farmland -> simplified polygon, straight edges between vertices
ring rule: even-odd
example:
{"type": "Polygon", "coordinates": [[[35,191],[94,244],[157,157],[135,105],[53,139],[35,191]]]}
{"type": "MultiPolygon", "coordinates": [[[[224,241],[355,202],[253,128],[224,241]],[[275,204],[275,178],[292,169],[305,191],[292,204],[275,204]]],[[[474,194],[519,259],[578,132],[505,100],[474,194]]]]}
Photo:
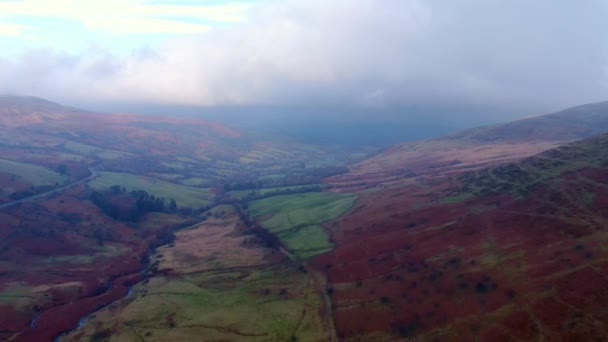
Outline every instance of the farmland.
{"type": "MultiPolygon", "coordinates": [[[[262,197],[283,193],[317,191],[307,196],[310,207],[319,206],[321,213],[301,222],[307,224],[284,234],[291,247],[303,258],[329,250],[331,245],[322,223],[348,209],[354,200],[354,195],[329,194],[322,201],[323,177],[346,172],[346,163],[362,158],[376,148],[307,145],[282,139],[253,138],[223,125],[193,118],[140,116],[127,114],[99,115],[50,103],[41,99],[9,96],[6,115],[0,110],[0,153],[0,179],[6,202],[14,190],[30,198],[33,186],[53,186],[85,179],[83,183],[45,197],[16,205],[0,213],[0,322],[5,330],[0,332],[0,339],[51,340],[74,327],[81,318],[127,295],[129,286],[135,285],[133,295],[115,303],[121,307],[119,316],[126,319],[110,329],[124,335],[132,319],[143,319],[141,326],[161,324],[145,313],[166,310],[154,303],[172,303],[194,317],[177,316],[175,323],[181,328],[152,332],[179,339],[182,334],[216,334],[221,339],[234,339],[233,322],[245,334],[257,334],[260,340],[289,338],[288,333],[306,340],[319,340],[334,333],[324,284],[275,250],[267,248],[263,239],[239,225],[230,206],[219,206],[202,213],[212,205],[246,200],[249,193],[262,197]],[[260,307],[269,314],[248,324],[240,313],[258,313],[260,307]],[[163,294],[175,290],[194,293],[195,308],[189,306],[187,296],[163,294]],[[175,230],[200,221],[205,224],[180,231],[175,230]],[[198,312],[202,303],[210,307],[203,316],[198,312]],[[148,251],[158,248],[148,266],[148,251]],[[125,305],[135,297],[138,304],[125,305]],[[142,283],[144,274],[152,278],[142,283]],[[87,180],[94,169],[94,180],[87,180]],[[187,287],[194,282],[204,285],[187,287]],[[225,320],[230,314],[236,321],[225,320]],[[187,327],[193,322],[201,327],[187,327]],[[24,264],[30,272],[23,273],[24,264]],[[217,296],[226,297],[219,303],[217,296]],[[146,193],[128,193],[135,190],[146,193]]],[[[86,325],[84,333],[99,339],[103,331],[86,325]]]]}
{"type": "Polygon", "coordinates": [[[120,151],[100,148],[98,147],[80,143],[72,141],[68,141],[62,146],[66,151],[80,155],[88,157],[94,157],[102,159],[110,159],[108,160],[123,158],[129,156],[133,154],[120,151]]]}
{"type": "Polygon", "coordinates": [[[319,190],[327,186],[321,183],[317,184],[312,184],[298,185],[292,186],[272,187],[270,188],[252,189],[247,190],[231,191],[227,193],[228,198],[239,199],[243,199],[249,196],[262,196],[270,194],[275,194],[289,192],[306,192],[306,190],[312,189],[319,190]]]}
{"type": "Polygon", "coordinates": [[[250,202],[248,206],[249,214],[264,227],[279,237],[288,248],[292,252],[301,258],[305,258],[331,250],[332,245],[321,224],[339,216],[351,208],[356,199],[356,195],[351,194],[315,192],[272,197],[265,199],[250,202]]]}
{"type": "Polygon", "coordinates": [[[10,160],[0,159],[0,201],[4,201],[15,200],[48,190],[65,184],[70,179],[66,176],[41,166],[30,164],[11,161],[10,160]]]}
{"type": "Polygon", "coordinates": [[[177,202],[178,206],[183,206],[195,208],[201,207],[207,205],[212,198],[211,192],[207,189],[196,188],[184,186],[160,180],[147,177],[124,173],[108,172],[99,172],[101,176],[90,183],[91,187],[98,190],[106,190],[114,185],[119,185],[124,187],[129,191],[139,190],[146,191],[152,194],[169,199],[173,198],[177,202]]]}
{"type": "Polygon", "coordinates": [[[54,186],[58,184],[62,185],[68,178],[50,169],[35,165],[22,163],[1,159],[0,160],[0,173],[5,173],[13,175],[19,180],[35,186],[54,186]]]}
{"type": "Polygon", "coordinates": [[[331,333],[325,325],[321,296],[312,279],[275,251],[256,244],[254,236],[243,234],[245,228],[228,206],[215,211],[214,217],[205,222],[177,232],[175,242],[159,249],[152,258],[153,267],[158,267],[159,274],[134,286],[131,295],[88,317],[80,327],[64,337],[63,341],[79,341],[102,336],[112,336],[112,340],[137,341],[143,339],[149,341],[184,340],[196,336],[203,336],[210,340],[238,340],[281,341],[294,339],[303,340],[324,340],[331,333]]]}

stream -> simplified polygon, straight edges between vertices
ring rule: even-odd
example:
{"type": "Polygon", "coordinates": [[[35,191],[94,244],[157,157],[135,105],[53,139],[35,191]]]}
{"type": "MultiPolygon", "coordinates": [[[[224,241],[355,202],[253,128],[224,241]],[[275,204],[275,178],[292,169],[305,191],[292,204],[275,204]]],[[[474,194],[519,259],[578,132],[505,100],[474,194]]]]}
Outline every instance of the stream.
{"type": "MultiPolygon", "coordinates": [[[[196,222],[180,228],[175,228],[170,230],[171,234],[167,237],[162,238],[155,242],[151,243],[146,254],[141,260],[141,266],[139,271],[130,275],[119,277],[113,280],[112,283],[106,291],[98,296],[102,296],[109,293],[114,288],[115,282],[119,282],[124,278],[135,274],[139,274],[141,278],[137,283],[131,284],[127,287],[127,293],[124,295],[106,304],[101,306],[95,310],[84,315],[79,318],[76,325],[71,329],[64,331],[52,340],[55,342],[59,342],[62,338],[84,326],[88,319],[101,310],[118,301],[132,296],[134,291],[133,286],[138,284],[147,279],[151,276],[150,272],[151,258],[158,247],[172,243],[174,240],[173,232],[177,230],[199,224],[201,222],[196,222]]],[[[44,312],[36,317],[32,322],[32,326],[34,329],[36,325],[36,321],[44,312]]],[[[121,283],[117,286],[126,286],[121,283]]]]}
{"type": "MultiPolygon", "coordinates": [[[[149,277],[150,258],[156,250],[157,246],[149,248],[148,252],[144,258],[142,258],[142,264],[138,273],[143,277],[139,282],[128,286],[127,294],[114,300],[79,318],[75,327],[63,332],[58,336],[53,339],[53,342],[59,342],[67,335],[83,327],[90,318],[100,311],[113,304],[119,301],[132,296],[134,291],[133,287],[149,277]]],[[[109,293],[114,287],[114,282],[122,279],[124,277],[119,277],[113,281],[106,291],[99,296],[109,293]]],[[[36,320],[41,316],[39,315],[32,321],[31,327],[35,328],[36,320]]]]}

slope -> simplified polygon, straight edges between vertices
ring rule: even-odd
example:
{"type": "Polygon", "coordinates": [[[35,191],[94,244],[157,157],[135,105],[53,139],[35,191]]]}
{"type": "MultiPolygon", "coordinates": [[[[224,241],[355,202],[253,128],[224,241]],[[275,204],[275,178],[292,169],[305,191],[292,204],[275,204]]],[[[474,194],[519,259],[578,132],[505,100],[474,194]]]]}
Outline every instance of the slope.
{"type": "Polygon", "coordinates": [[[399,185],[359,192],[359,201],[349,213],[328,224],[335,246],[334,251],[315,257],[316,267],[327,274],[331,288],[337,333],[343,340],[413,338],[420,340],[587,340],[600,339],[608,334],[608,316],[605,311],[608,295],[608,250],[604,247],[608,241],[608,133],[594,138],[569,144],[514,163],[453,177],[420,179],[399,185]]]}
{"type": "Polygon", "coordinates": [[[389,183],[422,175],[429,176],[439,176],[470,171],[521,159],[541,152],[571,141],[590,137],[608,130],[608,101],[570,108],[556,113],[534,117],[497,125],[474,128],[437,139],[396,145],[373,157],[352,166],[349,173],[328,179],[329,183],[342,188],[359,189],[382,183],[389,183]]]}

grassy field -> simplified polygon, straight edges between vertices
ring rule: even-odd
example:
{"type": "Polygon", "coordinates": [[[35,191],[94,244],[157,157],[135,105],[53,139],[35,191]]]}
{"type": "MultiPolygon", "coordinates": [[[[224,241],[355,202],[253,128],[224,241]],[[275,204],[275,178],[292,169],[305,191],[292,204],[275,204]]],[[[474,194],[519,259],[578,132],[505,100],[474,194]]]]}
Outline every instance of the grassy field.
{"type": "Polygon", "coordinates": [[[122,158],[130,155],[130,153],[119,151],[101,148],[94,146],[71,141],[68,141],[63,145],[64,149],[70,152],[76,153],[80,155],[91,156],[96,156],[102,159],[107,159],[109,160],[122,158]]]}
{"type": "Polygon", "coordinates": [[[219,206],[217,210],[224,211],[223,217],[209,219],[195,226],[176,232],[176,239],[172,244],[160,247],[150,258],[156,263],[160,262],[160,272],[152,277],[134,285],[130,295],[98,311],[81,321],[77,329],[62,337],[60,341],[192,341],[196,340],[215,341],[324,341],[335,335],[331,323],[331,312],[325,308],[323,298],[326,287],[315,282],[308,272],[303,272],[297,264],[286,262],[280,253],[259,245],[252,245],[243,249],[242,241],[252,236],[239,234],[244,228],[235,212],[230,210],[231,206],[219,206]],[[222,265],[215,265],[208,259],[210,255],[222,260],[222,265]],[[229,257],[236,252],[242,257],[229,257]]]}
{"type": "Polygon", "coordinates": [[[327,332],[323,325],[323,321],[317,310],[306,310],[306,308],[319,308],[322,304],[320,295],[313,289],[305,273],[283,266],[257,271],[224,271],[201,273],[179,277],[154,277],[135,286],[132,295],[94,314],[77,330],[66,336],[62,341],[87,341],[107,333],[113,334],[109,341],[184,341],[203,337],[210,341],[288,341],[292,340],[319,341],[327,338],[327,332]]]}
{"type": "Polygon", "coordinates": [[[20,179],[35,186],[43,186],[48,185],[63,184],[67,179],[66,177],[61,175],[58,173],[44,167],[28,164],[21,163],[0,159],[0,172],[16,175],[20,179]]]}
{"type": "Polygon", "coordinates": [[[249,214],[263,226],[277,235],[294,254],[301,258],[305,258],[331,250],[332,246],[327,235],[320,224],[336,218],[351,208],[357,196],[352,194],[317,192],[272,197],[260,200],[249,202],[249,214]]]}
{"type": "Polygon", "coordinates": [[[101,176],[89,183],[91,187],[98,190],[105,190],[114,185],[120,185],[125,187],[128,191],[139,190],[146,191],[157,196],[165,197],[167,199],[173,198],[177,202],[178,206],[184,206],[196,208],[204,206],[208,204],[212,197],[211,193],[208,189],[194,188],[167,182],[147,177],[124,173],[106,172],[98,172],[101,176]]]}
{"type": "Polygon", "coordinates": [[[326,184],[305,184],[307,185],[287,186],[279,187],[265,188],[257,190],[254,189],[250,190],[245,190],[231,191],[227,193],[231,198],[241,199],[253,192],[256,195],[263,195],[274,192],[293,190],[298,190],[307,188],[318,187],[324,187],[326,184]]]}
{"type": "Polygon", "coordinates": [[[186,186],[197,187],[202,187],[210,183],[210,181],[206,179],[200,178],[196,178],[192,177],[194,178],[188,178],[178,181],[182,184],[186,186]]]}

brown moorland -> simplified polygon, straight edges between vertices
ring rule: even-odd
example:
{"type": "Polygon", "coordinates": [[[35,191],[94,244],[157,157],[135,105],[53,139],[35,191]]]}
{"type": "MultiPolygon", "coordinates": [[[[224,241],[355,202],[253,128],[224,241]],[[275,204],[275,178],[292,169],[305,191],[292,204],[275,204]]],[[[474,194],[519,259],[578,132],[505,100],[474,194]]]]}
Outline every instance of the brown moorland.
{"type": "Polygon", "coordinates": [[[515,163],[453,177],[412,180],[405,184],[361,191],[356,206],[347,214],[327,225],[336,245],[334,251],[315,257],[315,265],[327,275],[331,289],[337,335],[343,340],[415,338],[421,340],[523,340],[542,339],[597,340],[608,334],[608,317],[605,312],[608,284],[605,271],[608,267],[608,251],[605,247],[608,237],[608,176],[608,134],[599,137],[567,145],[515,163]]]}

